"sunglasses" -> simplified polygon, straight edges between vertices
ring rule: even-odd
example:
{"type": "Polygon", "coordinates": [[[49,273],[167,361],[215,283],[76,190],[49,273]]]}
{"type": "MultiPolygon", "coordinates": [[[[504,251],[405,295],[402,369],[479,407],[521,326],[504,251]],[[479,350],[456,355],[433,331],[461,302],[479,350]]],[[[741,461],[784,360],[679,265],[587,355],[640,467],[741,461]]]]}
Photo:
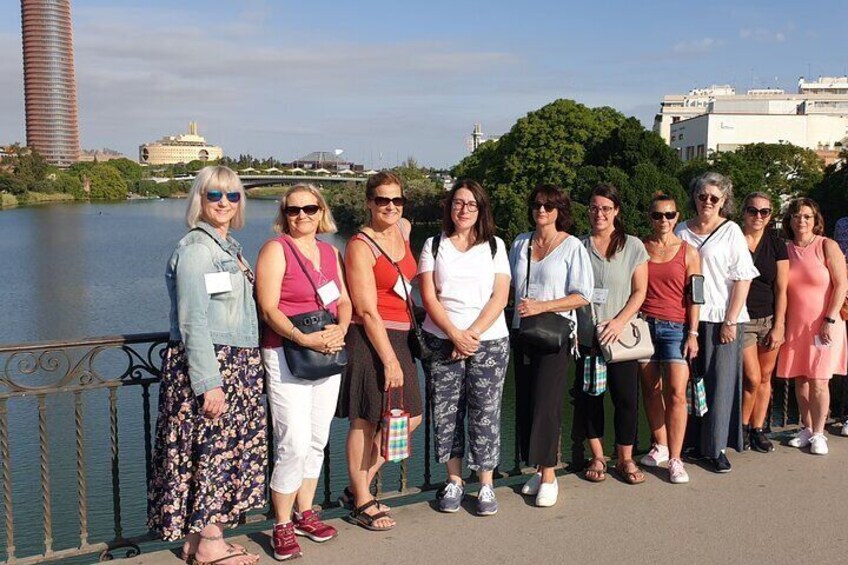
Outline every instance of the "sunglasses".
{"type": "Polygon", "coordinates": [[[543,208],[547,212],[549,213],[556,209],[556,205],[552,203],[545,202],[545,203],[535,201],[531,204],[531,208],[535,211],[538,211],[543,208]]]}
{"type": "Polygon", "coordinates": [[[752,206],[747,206],[745,209],[746,214],[753,216],[759,216],[763,218],[770,216],[772,211],[770,208],[766,208],[758,209],[752,206]]]}
{"type": "Polygon", "coordinates": [[[303,206],[286,206],[284,210],[287,216],[292,217],[297,217],[302,210],[306,215],[311,216],[315,215],[321,208],[317,205],[307,205],[303,206]]]}
{"type": "Polygon", "coordinates": [[[214,190],[212,191],[208,191],[205,193],[206,199],[210,202],[219,202],[225,195],[227,200],[231,203],[238,203],[241,198],[241,193],[237,191],[233,192],[229,192],[225,193],[219,190],[214,190]]]}
{"type": "Polygon", "coordinates": [[[387,207],[390,203],[397,207],[403,207],[407,201],[405,197],[396,197],[392,198],[380,196],[376,196],[371,199],[378,207],[387,207]]]}
{"type": "Polygon", "coordinates": [[[712,204],[717,204],[721,200],[721,196],[712,195],[704,193],[698,194],[698,199],[702,202],[707,202],[708,199],[712,204]]]}
{"type": "Polygon", "coordinates": [[[664,218],[670,221],[676,218],[679,212],[675,211],[671,211],[663,212],[655,211],[650,213],[650,218],[655,221],[660,221],[664,218]]]}

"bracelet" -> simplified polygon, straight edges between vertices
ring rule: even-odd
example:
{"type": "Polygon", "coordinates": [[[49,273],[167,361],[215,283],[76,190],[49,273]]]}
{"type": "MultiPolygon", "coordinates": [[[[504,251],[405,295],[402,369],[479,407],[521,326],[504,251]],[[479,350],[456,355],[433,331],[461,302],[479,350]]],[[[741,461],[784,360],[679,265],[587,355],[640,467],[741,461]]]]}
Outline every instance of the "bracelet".
{"type": "Polygon", "coordinates": [[[692,336],[697,337],[699,336],[699,332],[694,330],[690,330],[689,329],[688,334],[692,336]]]}
{"type": "Polygon", "coordinates": [[[295,342],[294,338],[294,334],[297,329],[295,325],[293,323],[290,333],[289,341],[295,342]]]}
{"type": "Polygon", "coordinates": [[[732,327],[737,325],[737,323],[738,322],[734,321],[725,320],[723,323],[724,325],[732,327]]]}

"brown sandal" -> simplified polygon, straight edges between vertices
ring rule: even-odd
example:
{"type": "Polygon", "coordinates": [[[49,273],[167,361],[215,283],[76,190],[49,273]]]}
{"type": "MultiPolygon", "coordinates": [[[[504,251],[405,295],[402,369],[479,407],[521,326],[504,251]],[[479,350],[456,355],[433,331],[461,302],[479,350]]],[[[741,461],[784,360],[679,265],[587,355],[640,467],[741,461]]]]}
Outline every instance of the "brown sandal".
{"type": "Polygon", "coordinates": [[[204,562],[197,559],[196,554],[191,554],[189,565],[213,565],[238,556],[252,556],[256,558],[252,563],[257,563],[259,556],[250,553],[245,550],[240,551],[228,543],[227,553],[222,557],[209,561],[204,562]]]}
{"type": "Polygon", "coordinates": [[[645,477],[641,470],[632,459],[618,462],[615,467],[616,471],[627,484],[634,485],[645,482],[645,477]]]}
{"type": "Polygon", "coordinates": [[[588,481],[597,483],[606,480],[606,461],[601,458],[592,458],[584,472],[584,476],[588,481]]]}

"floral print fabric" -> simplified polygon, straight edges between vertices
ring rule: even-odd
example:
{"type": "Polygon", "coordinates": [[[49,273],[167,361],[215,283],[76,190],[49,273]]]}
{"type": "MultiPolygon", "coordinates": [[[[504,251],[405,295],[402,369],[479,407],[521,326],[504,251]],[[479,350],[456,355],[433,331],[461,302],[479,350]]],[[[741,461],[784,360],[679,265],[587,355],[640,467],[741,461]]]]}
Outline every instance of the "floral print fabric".
{"type": "Polygon", "coordinates": [[[162,368],[155,444],[148,487],[148,527],[167,541],[180,539],[191,533],[198,532],[211,523],[236,525],[242,513],[265,505],[267,456],[266,413],[263,400],[264,376],[259,349],[215,345],[227,406],[225,413],[213,421],[202,414],[202,397],[195,396],[190,385],[186,353],[182,343],[171,343],[165,352],[162,368]]]}

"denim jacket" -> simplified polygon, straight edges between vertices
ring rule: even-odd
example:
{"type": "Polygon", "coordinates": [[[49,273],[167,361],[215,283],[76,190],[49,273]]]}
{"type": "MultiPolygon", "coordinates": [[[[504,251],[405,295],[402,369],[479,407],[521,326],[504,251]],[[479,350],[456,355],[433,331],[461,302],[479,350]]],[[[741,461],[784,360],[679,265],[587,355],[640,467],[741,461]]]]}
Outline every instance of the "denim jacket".
{"type": "Polygon", "coordinates": [[[252,284],[242,272],[238,262],[241,251],[241,245],[228,235],[226,240],[209,224],[199,221],[197,227],[180,240],[168,263],[166,271],[166,282],[170,299],[170,341],[183,341],[187,353],[189,377],[194,394],[200,395],[223,384],[214,345],[227,345],[237,347],[258,347],[258,322],[252,284]],[[206,274],[229,271],[232,290],[210,294],[207,290],[206,274]]]}

